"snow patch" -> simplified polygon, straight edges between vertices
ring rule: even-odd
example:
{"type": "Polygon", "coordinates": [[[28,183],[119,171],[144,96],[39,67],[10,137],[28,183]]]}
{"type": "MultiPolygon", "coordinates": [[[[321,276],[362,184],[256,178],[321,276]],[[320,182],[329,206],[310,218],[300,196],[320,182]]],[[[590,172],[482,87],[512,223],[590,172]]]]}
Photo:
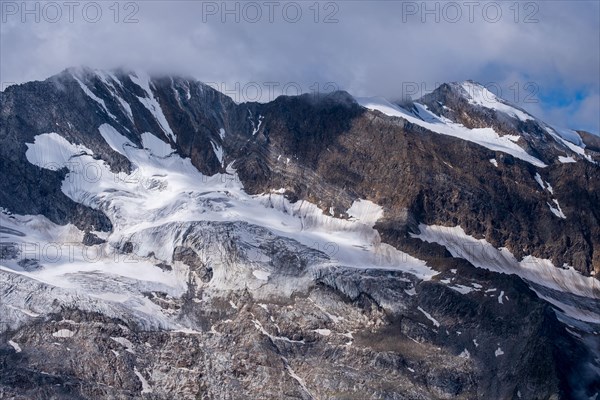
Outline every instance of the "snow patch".
{"type": "Polygon", "coordinates": [[[458,284],[454,286],[448,286],[452,289],[462,294],[467,294],[473,291],[474,291],[474,289],[470,287],[458,284]]]}
{"type": "Polygon", "coordinates": [[[260,321],[256,320],[252,320],[253,324],[254,324],[256,329],[273,341],[284,341],[289,343],[298,344],[305,344],[304,340],[299,341],[290,339],[288,337],[276,336],[269,334],[260,322],[260,321]]]}
{"type": "Polygon", "coordinates": [[[249,116],[248,120],[249,119],[252,125],[253,130],[252,132],[252,136],[256,135],[259,131],[264,118],[264,116],[260,115],[259,114],[257,125],[252,118],[252,115],[250,110],[248,110],[249,116]]]}
{"type": "Polygon", "coordinates": [[[9,340],[8,343],[14,349],[16,353],[20,353],[22,350],[20,346],[20,345],[15,342],[11,340],[9,340]]]}
{"type": "Polygon", "coordinates": [[[351,207],[347,210],[347,214],[355,220],[360,222],[372,228],[378,220],[383,217],[383,208],[380,206],[372,202],[367,200],[360,199],[352,203],[351,207]]]}
{"type": "Polygon", "coordinates": [[[555,203],[556,207],[554,207],[549,203],[547,201],[547,204],[553,214],[560,218],[565,219],[566,219],[566,215],[563,212],[558,202],[559,201],[555,199],[551,200],[555,203]]]}
{"type": "Polygon", "coordinates": [[[138,148],[131,141],[124,136],[119,133],[115,128],[108,124],[104,124],[99,127],[99,131],[101,135],[108,145],[115,151],[125,156],[127,156],[128,153],[124,146],[127,146],[133,148],[138,148]]]}
{"type": "Polygon", "coordinates": [[[491,109],[502,112],[513,117],[517,118],[522,121],[533,120],[534,118],[525,112],[520,110],[505,103],[505,102],[483,86],[475,83],[467,81],[462,83],[462,88],[467,92],[469,103],[482,106],[491,109]]]}
{"type": "Polygon", "coordinates": [[[534,178],[539,185],[544,190],[546,189],[545,185],[542,179],[540,174],[536,172],[536,174],[534,178]]]}
{"type": "MultiPolygon", "coordinates": [[[[506,274],[515,274],[529,282],[561,292],[569,293],[579,296],[595,299],[600,299],[600,291],[594,277],[587,277],[582,275],[573,268],[566,269],[556,268],[550,260],[542,259],[531,256],[526,256],[519,262],[507,248],[497,249],[484,239],[477,239],[466,234],[460,226],[453,227],[431,226],[420,224],[420,234],[412,236],[428,242],[437,243],[445,247],[453,257],[464,258],[476,267],[506,274]]],[[[599,317],[577,312],[576,308],[567,305],[554,299],[547,300],[555,305],[568,315],[576,319],[596,321],[599,317]]],[[[544,297],[538,293],[538,297],[544,297]]]]}
{"type": "Polygon", "coordinates": [[[147,150],[152,154],[158,157],[166,157],[170,155],[176,151],[170,145],[151,133],[147,132],[141,133],[143,147],[147,150]]]}
{"type": "Polygon", "coordinates": [[[509,274],[513,273],[525,279],[555,290],[573,293],[583,297],[600,298],[600,293],[593,277],[585,277],[573,269],[567,270],[555,267],[550,260],[541,259],[531,256],[525,256],[521,262],[517,261],[507,248],[497,249],[484,239],[477,239],[466,234],[460,226],[450,227],[419,224],[420,234],[411,234],[411,236],[427,242],[437,243],[445,247],[453,256],[467,260],[477,267],[497,272],[509,274]]]}
{"type": "Polygon", "coordinates": [[[137,97],[140,102],[149,110],[162,129],[173,142],[176,142],[176,137],[171,128],[165,116],[159,103],[155,97],[150,86],[151,82],[150,77],[144,73],[138,72],[129,76],[132,81],[146,92],[147,97],[137,97]]]}
{"type": "Polygon", "coordinates": [[[57,133],[52,132],[36,136],[33,144],[27,143],[26,157],[29,162],[42,168],[55,171],[65,167],[74,157],[85,154],[91,155],[94,153],[85,146],[72,144],[57,133]]]}
{"type": "Polygon", "coordinates": [[[403,118],[409,122],[423,127],[433,132],[455,137],[475,143],[492,150],[506,153],[541,168],[548,166],[536,157],[529,154],[521,147],[507,136],[501,136],[491,128],[486,128],[470,129],[460,124],[455,123],[446,118],[437,116],[424,109],[424,106],[414,102],[419,111],[418,117],[396,105],[382,98],[356,98],[357,103],[368,109],[379,111],[389,116],[403,118]]]}
{"type": "Polygon", "coordinates": [[[52,336],[62,338],[69,338],[74,336],[75,334],[76,333],[68,329],[61,329],[57,331],[53,333],[52,332],[52,336]]]}
{"type": "Polygon", "coordinates": [[[74,76],[73,77],[78,83],[81,88],[88,97],[89,97],[101,106],[104,110],[112,119],[116,120],[116,117],[111,113],[110,112],[106,106],[105,101],[95,95],[80,79],[74,76]]]}
{"type": "Polygon", "coordinates": [[[109,89],[114,97],[118,100],[130,121],[134,122],[132,110],[130,106],[124,99],[119,96],[117,89],[113,84],[113,82],[122,87],[121,82],[113,74],[100,70],[96,70],[96,74],[109,89]]]}
{"type": "Polygon", "coordinates": [[[576,163],[577,161],[571,156],[566,156],[568,157],[563,156],[559,156],[558,158],[561,163],[576,163]]]}
{"type": "MultiPolygon", "coordinates": [[[[546,130],[557,142],[562,144],[570,150],[575,153],[581,156],[590,162],[595,163],[590,155],[586,154],[584,149],[585,145],[583,141],[577,132],[571,130],[565,129],[558,129],[554,128],[546,127],[546,130]]],[[[573,157],[569,156],[567,157],[559,156],[559,161],[563,163],[571,163],[576,161],[573,157]]]]}
{"type": "Polygon", "coordinates": [[[291,377],[298,382],[298,383],[302,388],[308,395],[310,399],[315,398],[312,394],[308,389],[304,380],[299,376],[298,376],[288,363],[287,359],[283,358],[285,365],[287,371],[290,376],[291,377]]]}
{"type": "Polygon", "coordinates": [[[132,342],[127,339],[123,337],[111,337],[111,339],[126,348],[126,351],[135,354],[134,346],[132,342]]]}
{"type": "Polygon", "coordinates": [[[253,270],[252,273],[258,280],[267,281],[269,280],[270,272],[265,271],[261,270],[253,270]]]}
{"type": "Polygon", "coordinates": [[[224,154],[222,146],[219,145],[214,143],[215,142],[211,141],[211,144],[214,152],[221,166],[224,167],[224,154]]]}
{"type": "Polygon", "coordinates": [[[440,325],[440,323],[428,313],[419,306],[418,309],[418,310],[424,314],[426,318],[430,320],[434,325],[435,327],[439,327],[440,325]]]}
{"type": "Polygon", "coordinates": [[[140,381],[142,385],[142,389],[141,393],[143,394],[148,393],[153,393],[153,390],[151,386],[148,382],[139,371],[136,366],[135,368],[134,366],[134,372],[140,381]]]}
{"type": "Polygon", "coordinates": [[[547,127],[546,130],[551,131],[557,134],[560,138],[565,140],[571,144],[581,148],[586,147],[580,135],[575,131],[570,129],[562,128],[553,128],[547,127]]]}

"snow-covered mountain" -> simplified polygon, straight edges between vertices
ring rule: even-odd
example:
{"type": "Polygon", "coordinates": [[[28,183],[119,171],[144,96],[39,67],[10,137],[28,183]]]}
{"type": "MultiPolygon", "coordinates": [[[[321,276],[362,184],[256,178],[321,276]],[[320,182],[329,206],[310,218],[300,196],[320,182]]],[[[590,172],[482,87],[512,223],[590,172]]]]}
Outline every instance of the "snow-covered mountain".
{"type": "MultiPolygon", "coordinates": [[[[467,81],[460,83],[444,84],[435,91],[414,102],[406,104],[394,104],[382,98],[357,98],[358,103],[371,110],[376,110],[390,116],[398,117],[433,132],[455,137],[475,143],[494,151],[505,153],[532,164],[537,167],[544,168],[557,161],[563,163],[576,162],[580,159],[595,163],[594,157],[598,157],[597,149],[586,150],[586,144],[577,131],[552,127],[537,119],[521,109],[496,96],[483,86],[471,81],[467,81]]],[[[587,135],[589,141],[592,135],[587,135]]]]}
{"type": "Polygon", "coordinates": [[[184,77],[150,77],[142,72],[108,71],[74,68],[43,81],[12,86],[0,94],[0,317],[0,397],[117,398],[426,398],[593,398],[600,390],[600,289],[595,275],[600,269],[600,147],[594,135],[552,127],[471,82],[445,84],[415,102],[395,104],[381,98],[357,99],[344,92],[279,98],[267,104],[236,102],[200,82],[184,77]]]}

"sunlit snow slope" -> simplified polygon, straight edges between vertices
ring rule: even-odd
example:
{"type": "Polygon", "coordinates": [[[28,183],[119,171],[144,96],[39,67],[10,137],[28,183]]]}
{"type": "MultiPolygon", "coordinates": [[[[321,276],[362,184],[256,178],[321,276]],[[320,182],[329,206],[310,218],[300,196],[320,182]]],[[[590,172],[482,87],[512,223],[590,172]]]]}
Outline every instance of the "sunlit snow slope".
{"type": "MultiPolygon", "coordinates": [[[[57,226],[41,216],[16,216],[2,213],[2,238],[16,244],[27,253],[28,263],[6,260],[2,269],[10,275],[2,275],[3,279],[19,279],[13,273],[32,280],[32,291],[38,284],[51,285],[61,297],[81,296],[81,306],[116,315],[115,309],[126,308],[148,323],[180,329],[179,324],[169,320],[164,311],[142,296],[143,292],[159,291],[178,297],[186,290],[188,271],[184,265],[174,262],[173,253],[203,221],[205,230],[215,229],[214,235],[219,235],[221,224],[236,223],[229,234],[238,236],[249,248],[243,259],[231,261],[226,249],[213,242],[200,244],[203,259],[216,272],[211,284],[215,290],[247,288],[256,291],[278,273],[260,245],[260,234],[288,239],[296,252],[315,251],[310,269],[339,265],[360,268],[400,269],[427,280],[435,274],[425,263],[381,242],[373,226],[383,214],[382,208],[366,200],[357,200],[348,211],[349,220],[326,216],[318,207],[305,201],[290,203],[284,196],[285,190],[275,189],[270,193],[253,196],[247,194],[232,168],[225,174],[204,176],[186,159],[179,156],[169,145],[150,133],[142,134],[143,147],[139,148],[107,123],[97,128],[108,145],[131,161],[133,168],[130,174],[112,172],[108,164],[94,156],[93,151],[82,145],[74,145],[56,133],[41,134],[29,143],[26,155],[29,162],[47,170],[69,169],[61,189],[72,200],[106,212],[113,225],[112,233],[93,232],[107,243],[88,246],[81,244],[84,234],[73,225],[57,226]],[[160,269],[160,262],[176,265],[172,270],[160,269]],[[258,234],[252,227],[262,228],[258,234]]],[[[26,304],[16,293],[12,302],[34,313],[49,311],[44,304],[26,304]]],[[[291,294],[295,290],[293,281],[280,284],[280,294],[291,294]]]]}

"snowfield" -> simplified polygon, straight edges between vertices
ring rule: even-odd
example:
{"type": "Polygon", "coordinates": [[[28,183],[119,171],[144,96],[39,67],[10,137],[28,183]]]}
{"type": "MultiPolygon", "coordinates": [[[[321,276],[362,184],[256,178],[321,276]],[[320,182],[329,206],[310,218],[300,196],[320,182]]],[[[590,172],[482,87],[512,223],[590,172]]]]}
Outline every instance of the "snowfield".
{"type": "MultiPolygon", "coordinates": [[[[69,171],[62,184],[62,192],[75,201],[105,212],[114,226],[111,233],[94,232],[107,243],[91,246],[82,245],[84,233],[72,225],[58,226],[41,216],[0,215],[3,241],[9,241],[22,251],[19,258],[4,261],[0,267],[0,277],[5,283],[17,281],[41,293],[33,304],[28,299],[27,291],[14,290],[10,303],[34,313],[45,313],[51,309],[49,296],[57,296],[65,302],[79,302],[81,309],[98,310],[108,315],[130,314],[152,326],[185,329],[184,325],[171,321],[168,315],[143,293],[160,292],[178,298],[186,291],[190,272],[186,265],[172,258],[177,247],[190,245],[190,236],[198,238],[195,249],[215,273],[210,285],[215,290],[249,289],[254,292],[277,292],[290,295],[307,282],[281,279],[262,243],[265,237],[281,238],[292,253],[304,254],[312,269],[338,265],[356,268],[399,269],[426,280],[436,274],[426,263],[383,243],[373,225],[384,215],[381,207],[367,200],[357,199],[347,211],[350,218],[346,220],[327,215],[315,205],[305,201],[291,203],[285,197],[285,188],[260,195],[248,196],[231,166],[226,173],[209,176],[202,175],[191,163],[174,152],[170,145],[151,133],[143,133],[141,149],[107,123],[99,127],[100,134],[112,149],[128,158],[133,166],[131,173],[113,173],[107,163],[94,157],[93,152],[84,146],[72,144],[55,132],[36,136],[33,143],[28,143],[26,155],[29,162],[42,168],[55,170],[66,167],[69,171]],[[237,259],[232,260],[219,235],[234,235],[243,248],[237,259]],[[131,255],[121,251],[128,242],[133,244],[131,255]],[[207,230],[214,230],[213,238],[203,238],[207,230]],[[159,267],[161,262],[173,266],[169,271],[159,267]]],[[[29,318],[27,314],[13,310],[11,321],[16,324],[29,318]]],[[[221,149],[213,147],[218,156],[221,149]]]]}
{"type": "MultiPolygon", "coordinates": [[[[518,143],[520,137],[516,135],[500,135],[492,128],[480,128],[470,129],[445,117],[437,115],[428,110],[427,106],[414,101],[412,110],[407,110],[380,97],[355,97],[356,102],[365,108],[378,111],[389,116],[402,118],[411,123],[427,129],[433,132],[458,138],[478,144],[491,150],[505,153],[544,169],[547,165],[542,161],[531,155],[522,147],[518,143]]],[[[577,132],[569,129],[553,128],[538,120],[526,112],[511,105],[481,85],[470,81],[457,84],[463,96],[470,104],[499,112],[523,122],[534,120],[559,144],[588,161],[594,163],[592,157],[585,153],[585,145],[577,132]]],[[[561,163],[567,163],[578,162],[571,155],[557,157],[561,163]]],[[[490,161],[495,165],[495,161],[490,161]]]]}
{"type": "MultiPolygon", "coordinates": [[[[424,278],[430,277],[433,273],[423,262],[382,243],[373,227],[377,220],[384,215],[381,207],[366,200],[356,200],[347,212],[351,219],[345,220],[325,215],[316,205],[303,201],[291,204],[282,193],[271,193],[255,196],[246,194],[233,169],[229,168],[227,174],[218,174],[210,177],[203,175],[187,160],[172,152],[168,144],[149,134],[144,134],[144,149],[138,148],[108,124],[104,124],[98,130],[111,148],[127,157],[135,166],[131,174],[113,173],[105,162],[92,159],[90,149],[74,146],[56,134],[39,135],[29,149],[27,155],[29,161],[44,168],[48,165],[69,168],[70,172],[63,182],[62,191],[73,200],[104,211],[116,228],[108,240],[117,243],[133,233],[179,221],[243,221],[266,228],[278,235],[290,238],[323,252],[331,246],[332,261],[360,268],[403,268],[424,278]],[[78,163],[87,167],[92,163],[101,174],[93,179],[87,179],[78,163]],[[51,153],[46,150],[49,143],[53,145],[51,153]]],[[[166,262],[174,249],[165,243],[166,247],[154,250],[156,256],[166,262]]]]}
{"type": "Polygon", "coordinates": [[[519,262],[507,248],[497,249],[484,239],[478,239],[466,234],[460,226],[450,227],[419,224],[420,234],[411,234],[411,236],[427,242],[440,244],[448,250],[452,256],[465,259],[476,267],[506,274],[515,274],[534,285],[533,289],[543,298],[556,306],[566,315],[575,319],[596,323],[600,323],[600,310],[595,311],[576,310],[567,303],[568,294],[596,300],[600,299],[600,287],[595,277],[585,277],[571,267],[566,268],[558,268],[549,260],[537,258],[533,256],[526,256],[519,262]],[[554,295],[542,294],[534,288],[538,286],[550,289],[549,293],[554,293],[554,295]]]}
{"type": "MultiPolygon", "coordinates": [[[[273,188],[267,193],[252,196],[246,193],[232,165],[224,165],[224,149],[212,141],[211,148],[227,172],[209,176],[203,175],[192,164],[190,159],[182,158],[166,140],[177,141],[154,96],[147,76],[138,74],[129,76],[147,95],[139,100],[152,112],[163,132],[158,135],[148,132],[142,133],[140,148],[108,123],[97,129],[110,148],[127,158],[132,164],[131,173],[114,173],[108,164],[87,147],[71,143],[54,131],[40,135],[27,145],[26,157],[30,163],[49,170],[68,169],[60,190],[74,201],[104,212],[113,224],[112,232],[93,232],[105,243],[88,246],[82,244],[85,234],[73,225],[57,226],[43,216],[11,215],[0,211],[0,239],[18,249],[18,257],[4,260],[0,266],[0,280],[11,293],[0,294],[10,300],[11,308],[0,304],[0,310],[15,325],[36,315],[52,311],[52,297],[109,315],[129,314],[149,326],[180,330],[188,327],[171,319],[167,312],[148,298],[147,294],[159,292],[177,299],[187,291],[191,275],[199,285],[204,285],[188,265],[175,259],[174,255],[180,248],[192,248],[213,274],[208,287],[215,291],[247,289],[258,297],[276,294],[289,296],[306,286],[310,280],[307,274],[332,266],[400,270],[427,281],[437,274],[426,263],[382,242],[374,226],[385,215],[382,207],[367,200],[357,198],[346,212],[348,219],[334,218],[336,211],[342,216],[343,210],[324,210],[307,201],[290,202],[285,196],[286,188],[273,188]],[[275,245],[308,265],[307,271],[295,271],[294,279],[277,264],[268,248],[275,245]],[[40,294],[33,302],[29,294],[34,291],[40,294]],[[235,251],[230,248],[230,240],[237,244],[235,251]]],[[[505,248],[497,249],[483,239],[479,240],[465,234],[462,228],[420,225],[420,234],[413,237],[445,246],[453,256],[468,259],[474,266],[504,273],[514,273],[533,284],[559,292],[595,299],[600,298],[600,291],[594,278],[582,276],[573,269],[557,269],[550,261],[527,257],[519,261],[505,248]]],[[[434,132],[467,140],[496,151],[508,153],[541,169],[547,166],[520,147],[516,136],[501,136],[491,128],[470,129],[432,113],[422,104],[414,103],[414,110],[408,111],[381,98],[358,98],[357,102],[366,108],[404,119],[434,132]]],[[[472,103],[495,109],[524,121],[532,117],[502,101],[478,86],[465,83],[463,87],[472,103]]],[[[537,292],[571,317],[591,321],[600,321],[600,315],[572,311],[572,307],[554,296],[537,292]]],[[[579,155],[588,157],[570,132],[557,132],[548,127],[549,134],[579,155]]],[[[556,199],[546,204],[557,218],[567,219],[556,199]]],[[[534,178],[542,189],[553,193],[552,187],[537,172],[534,178]]],[[[250,114],[254,135],[259,131],[263,118],[260,114],[255,122],[250,114]]],[[[451,287],[462,294],[469,294],[474,288],[460,285],[451,287]]],[[[560,157],[563,162],[576,162],[572,157],[560,157]]],[[[421,309],[424,315],[438,326],[437,321],[421,309]]],[[[226,132],[222,127],[218,133],[222,139],[226,132]]],[[[92,97],[103,108],[104,103],[92,97]]]]}
{"type": "Polygon", "coordinates": [[[481,105],[481,106],[499,111],[519,119],[522,121],[533,120],[534,118],[525,112],[507,104],[486,88],[483,86],[469,81],[461,83],[462,88],[466,92],[468,100],[472,104],[481,105]]]}
{"type": "Polygon", "coordinates": [[[356,98],[357,102],[362,106],[371,110],[377,110],[389,116],[403,118],[409,122],[423,127],[433,132],[455,137],[475,143],[495,151],[503,152],[542,168],[546,167],[545,163],[535,157],[530,155],[521,147],[512,140],[510,136],[501,136],[491,128],[470,129],[447,119],[436,115],[427,110],[425,106],[420,104],[416,103],[418,118],[408,111],[382,98],[356,98]]]}

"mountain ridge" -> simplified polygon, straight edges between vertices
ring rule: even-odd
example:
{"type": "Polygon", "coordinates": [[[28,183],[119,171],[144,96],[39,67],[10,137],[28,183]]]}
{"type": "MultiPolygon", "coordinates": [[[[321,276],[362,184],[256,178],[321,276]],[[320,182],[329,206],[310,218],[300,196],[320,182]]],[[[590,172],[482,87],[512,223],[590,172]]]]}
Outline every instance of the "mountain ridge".
{"type": "MultiPolygon", "coordinates": [[[[283,374],[289,397],[326,398],[350,392],[359,397],[416,398],[508,398],[589,397],[600,388],[595,374],[600,291],[595,275],[600,269],[600,184],[595,150],[567,145],[538,122],[505,116],[467,101],[433,95],[407,109],[388,102],[384,111],[364,107],[347,93],[279,97],[270,103],[237,103],[204,84],[173,78],[93,73],[81,77],[66,70],[63,75],[3,91],[0,115],[0,166],[3,173],[0,181],[3,263],[0,278],[6,283],[0,297],[11,341],[38,362],[55,351],[43,341],[36,345],[36,330],[82,349],[91,346],[66,321],[73,320],[101,344],[92,353],[109,366],[113,351],[131,358],[117,358],[125,389],[111,377],[110,368],[97,364],[107,388],[94,385],[85,372],[50,366],[61,383],[80,378],[84,397],[132,394],[153,387],[160,399],[169,395],[160,386],[220,396],[241,388],[246,398],[260,398],[255,379],[274,382],[283,374]],[[221,358],[202,355],[220,370],[192,373],[180,383],[147,346],[174,346],[190,366],[200,368],[185,345],[194,336],[221,358]],[[353,373],[333,379],[334,364],[324,363],[327,384],[310,374],[304,356],[320,362],[332,351],[366,374],[373,359],[378,361],[370,377],[376,385],[353,388],[353,373]],[[30,256],[28,240],[48,247],[48,242],[74,243],[77,251],[102,251],[97,262],[30,256]],[[257,367],[245,351],[280,360],[257,367]],[[476,143],[478,132],[489,134],[496,142],[476,143]],[[93,328],[101,321],[111,332],[108,338],[93,328]],[[229,387],[216,384],[222,377],[233,383],[229,387]],[[228,361],[232,351],[245,362],[228,361]],[[419,351],[406,352],[417,341],[419,351]]],[[[0,349],[13,366],[31,368],[13,345],[0,349]]],[[[12,394],[14,385],[0,382],[0,389],[12,394]]],[[[263,398],[286,398],[270,391],[263,398]]]]}
{"type": "MultiPolygon", "coordinates": [[[[260,114],[260,111],[251,111],[252,108],[259,109],[273,109],[290,107],[290,103],[295,107],[305,108],[309,114],[321,107],[328,109],[335,108],[336,101],[329,103],[323,103],[318,101],[314,104],[307,100],[319,100],[311,96],[282,98],[274,102],[265,104],[253,103],[238,105],[234,105],[227,97],[212,89],[198,82],[193,83],[202,88],[202,93],[206,93],[194,107],[198,107],[209,110],[210,115],[207,120],[207,115],[200,114],[196,111],[184,110],[178,107],[183,113],[178,118],[183,124],[180,129],[192,131],[197,131],[199,128],[203,133],[198,132],[193,135],[189,139],[186,137],[183,142],[176,145],[176,150],[180,151],[184,157],[190,157],[194,165],[202,172],[210,174],[214,174],[218,171],[223,171],[223,163],[227,164],[235,159],[235,155],[228,159],[228,152],[225,152],[223,161],[219,161],[212,148],[213,144],[209,146],[199,144],[198,140],[205,143],[214,143],[221,145],[222,138],[218,133],[220,129],[252,132],[260,130],[258,133],[264,133],[266,129],[260,129],[260,115],[253,115],[254,112],[260,114]],[[243,112],[233,111],[235,108],[240,109],[247,107],[248,116],[243,112]],[[236,114],[240,114],[229,121],[226,120],[225,114],[231,115],[236,114]],[[233,124],[232,129],[227,129],[230,127],[225,124],[233,124]]],[[[514,137],[521,133],[512,131],[499,131],[503,136],[498,136],[498,138],[504,140],[500,149],[507,144],[512,148],[517,149],[524,158],[536,160],[535,155],[545,160],[534,161],[541,166],[549,162],[556,162],[557,157],[560,161],[558,163],[569,162],[579,158],[585,158],[589,161],[593,157],[585,153],[585,149],[571,145],[565,145],[558,135],[546,131],[542,132],[540,126],[536,124],[534,130],[539,137],[533,137],[528,133],[516,143],[514,137]],[[549,149],[547,155],[542,151],[549,149]],[[528,155],[528,151],[535,156],[528,155]],[[563,155],[559,155],[558,149],[563,155]],[[543,147],[539,150],[538,151],[538,147],[543,147]],[[521,146],[519,142],[523,143],[521,146]]],[[[96,100],[94,100],[95,107],[101,107],[100,110],[110,114],[114,117],[115,114],[119,115],[119,123],[124,125],[124,134],[137,145],[140,145],[139,132],[136,136],[131,134],[131,129],[136,129],[140,132],[147,131],[162,132],[166,139],[172,142],[173,140],[166,137],[168,134],[157,120],[153,112],[155,112],[147,107],[157,107],[154,105],[142,105],[143,108],[137,107],[136,115],[138,114],[136,122],[139,126],[135,127],[131,124],[133,116],[129,117],[126,109],[123,105],[123,99],[117,96],[112,96],[112,105],[109,101],[108,106],[102,104],[96,100]],[[105,107],[110,107],[111,112],[105,107]],[[113,98],[117,97],[117,101],[113,98]]],[[[108,161],[112,168],[118,170],[130,168],[125,159],[119,154],[114,152],[106,147],[103,140],[99,137],[97,133],[89,133],[93,136],[98,137],[99,151],[107,153],[108,161]]],[[[261,148],[274,139],[261,134],[256,135],[252,134],[253,140],[248,142],[248,136],[244,139],[235,139],[243,146],[251,146],[252,152],[262,152],[261,148]],[[243,144],[240,140],[245,141],[243,144]]],[[[180,93],[176,92],[179,97],[171,100],[175,103],[181,102],[182,94],[187,94],[190,87],[190,83],[186,81],[177,82],[170,80],[169,82],[163,81],[161,92],[158,93],[158,99],[170,83],[171,91],[174,85],[178,86],[180,93]]],[[[110,78],[98,78],[98,75],[92,71],[84,69],[83,71],[87,73],[91,73],[90,77],[96,77],[95,85],[105,86],[105,89],[99,88],[95,90],[101,90],[100,95],[103,90],[116,90],[116,88],[108,85],[103,81],[110,78]]],[[[133,91],[135,97],[131,101],[134,103],[139,103],[139,99],[145,97],[137,96],[144,94],[139,86],[132,82],[125,85],[133,91]]],[[[251,155],[250,157],[254,160],[252,170],[257,171],[267,171],[268,167],[264,164],[265,160],[257,158],[251,155]]],[[[322,132],[328,132],[329,137],[333,138],[332,133],[341,128],[341,132],[348,129],[349,125],[346,123],[345,127],[334,128],[333,126],[326,126],[322,127],[322,132]]],[[[409,111],[408,115],[400,114],[401,117],[408,118],[415,116],[418,119],[408,120],[418,123],[422,120],[418,113],[412,115],[409,111]]],[[[261,178],[253,172],[252,179],[247,179],[250,189],[255,184],[250,181],[259,182],[261,178]]],[[[304,127],[300,125],[284,127],[284,130],[312,129],[309,127],[304,127]]],[[[337,120],[344,121],[349,121],[348,117],[344,116],[345,108],[339,108],[341,113],[337,120]]],[[[441,112],[439,116],[423,109],[424,114],[429,112],[432,118],[446,118],[441,112]]],[[[342,97],[347,104],[350,105],[351,96],[343,94],[342,97]]],[[[300,148],[287,149],[293,153],[304,150],[300,148]]],[[[434,124],[425,125],[426,129],[430,126],[442,126],[443,122],[434,124]]],[[[63,80],[72,74],[67,69],[64,73],[68,76],[62,76],[63,80]]],[[[330,140],[323,136],[315,136],[315,139],[322,140],[330,140]]],[[[361,111],[356,108],[352,115],[357,116],[361,111]]],[[[464,127],[464,128],[468,133],[477,131],[464,127]]],[[[335,97],[328,96],[324,96],[323,99],[335,99],[335,97]]],[[[496,119],[492,117],[491,123],[497,123],[496,119]]],[[[311,162],[314,168],[316,162],[315,158],[311,162]]],[[[78,92],[77,87],[80,83],[76,83],[74,90],[78,92]]],[[[243,175],[245,171],[240,169],[239,173],[243,175]]],[[[495,145],[491,148],[497,150],[498,146],[495,145]]],[[[309,155],[305,152],[302,157],[306,157],[309,155]]],[[[347,208],[350,204],[346,201],[345,205],[347,208]]],[[[146,94],[147,98],[155,96],[146,94]]],[[[297,144],[299,139],[293,139],[297,144]]],[[[320,153],[313,153],[313,157],[320,153]]],[[[50,78],[53,79],[60,79],[60,77],[50,78]]],[[[301,140],[307,140],[306,136],[301,140]]],[[[431,100],[427,103],[433,104],[431,100]]],[[[117,121],[112,117],[113,122],[117,121]]],[[[109,94],[104,91],[104,95],[109,94]]],[[[115,85],[120,86],[116,82],[115,85]]],[[[487,143],[483,143],[484,147],[487,143]]],[[[320,123],[315,121],[316,124],[320,123]]]]}

